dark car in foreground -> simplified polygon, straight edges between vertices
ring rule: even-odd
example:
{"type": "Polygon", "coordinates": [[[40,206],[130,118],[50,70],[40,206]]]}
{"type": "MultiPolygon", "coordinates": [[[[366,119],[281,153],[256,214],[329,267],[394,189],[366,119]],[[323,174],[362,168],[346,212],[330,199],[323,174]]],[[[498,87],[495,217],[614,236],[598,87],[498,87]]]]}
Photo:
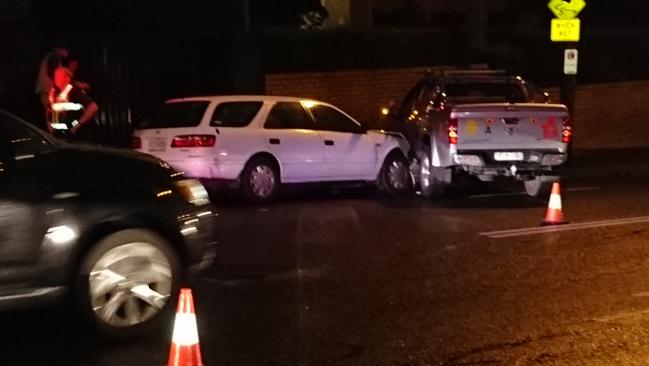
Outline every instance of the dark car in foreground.
{"type": "Polygon", "coordinates": [[[54,139],[9,113],[0,110],[0,310],[11,309],[57,302],[75,304],[80,315],[101,333],[113,336],[125,336],[142,333],[162,324],[171,312],[178,288],[194,274],[209,264],[214,256],[213,221],[215,215],[203,187],[198,181],[187,179],[159,159],[130,151],[69,144],[54,139]]]}

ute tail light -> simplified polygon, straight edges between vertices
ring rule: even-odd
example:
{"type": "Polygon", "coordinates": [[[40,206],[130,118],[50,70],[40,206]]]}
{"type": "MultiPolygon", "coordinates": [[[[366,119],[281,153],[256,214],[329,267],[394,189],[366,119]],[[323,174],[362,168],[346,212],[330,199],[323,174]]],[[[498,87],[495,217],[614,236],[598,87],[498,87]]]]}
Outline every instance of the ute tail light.
{"type": "Polygon", "coordinates": [[[174,137],[171,144],[171,148],[182,148],[205,147],[213,147],[216,142],[216,135],[180,135],[174,137]]]}
{"type": "Polygon", "coordinates": [[[448,140],[450,144],[457,144],[458,140],[458,119],[456,118],[450,118],[448,121],[448,140]]]}
{"type": "Polygon", "coordinates": [[[571,125],[570,121],[570,117],[566,115],[566,116],[563,117],[562,126],[562,142],[565,143],[569,143],[571,142],[572,134],[573,134],[571,125]]]}
{"type": "Polygon", "coordinates": [[[142,147],[142,142],[141,138],[137,136],[133,136],[131,141],[130,148],[133,149],[141,149],[142,147]]]}

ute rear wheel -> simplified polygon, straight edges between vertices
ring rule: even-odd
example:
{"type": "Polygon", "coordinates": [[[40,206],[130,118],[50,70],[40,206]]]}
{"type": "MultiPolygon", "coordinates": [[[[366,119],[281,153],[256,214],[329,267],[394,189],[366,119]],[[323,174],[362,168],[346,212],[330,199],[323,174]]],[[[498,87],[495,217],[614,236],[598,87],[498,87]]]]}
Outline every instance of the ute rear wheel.
{"type": "Polygon", "coordinates": [[[436,197],[440,197],[444,195],[446,188],[446,183],[443,178],[446,173],[446,169],[432,166],[431,157],[431,152],[430,147],[425,147],[417,153],[417,158],[419,162],[418,179],[420,192],[422,196],[427,198],[436,197]]]}
{"type": "Polygon", "coordinates": [[[549,180],[543,177],[536,177],[535,179],[531,180],[524,181],[525,190],[528,195],[535,198],[542,198],[544,199],[549,197],[554,180],[549,180]]]}
{"type": "Polygon", "coordinates": [[[75,288],[76,302],[88,323],[101,334],[113,337],[127,337],[137,335],[160,328],[171,313],[171,308],[180,283],[181,267],[178,255],[168,242],[160,235],[147,229],[127,229],[108,235],[91,248],[83,258],[78,272],[75,288]]]}

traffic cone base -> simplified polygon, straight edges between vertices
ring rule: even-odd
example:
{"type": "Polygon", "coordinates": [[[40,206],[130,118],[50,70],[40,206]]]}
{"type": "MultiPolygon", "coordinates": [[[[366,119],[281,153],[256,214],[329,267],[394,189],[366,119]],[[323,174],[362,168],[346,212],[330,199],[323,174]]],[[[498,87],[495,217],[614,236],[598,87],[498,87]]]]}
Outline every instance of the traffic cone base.
{"type": "Polygon", "coordinates": [[[168,366],[203,366],[200,350],[195,311],[193,301],[192,293],[190,289],[181,289],[180,294],[173,332],[171,348],[169,357],[168,366]]]}
{"type": "Polygon", "coordinates": [[[558,182],[554,182],[552,187],[552,191],[549,199],[548,206],[545,218],[542,223],[542,226],[557,225],[567,224],[563,217],[561,197],[560,192],[560,186],[558,182]]]}

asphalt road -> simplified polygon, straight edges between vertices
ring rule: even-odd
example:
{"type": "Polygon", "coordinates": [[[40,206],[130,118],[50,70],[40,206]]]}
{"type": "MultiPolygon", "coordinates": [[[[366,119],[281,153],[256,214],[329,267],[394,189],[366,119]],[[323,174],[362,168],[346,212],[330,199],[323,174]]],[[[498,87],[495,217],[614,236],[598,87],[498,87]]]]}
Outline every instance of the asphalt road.
{"type": "MultiPolygon", "coordinates": [[[[649,178],[611,177],[604,180],[572,180],[563,183],[563,214],[570,223],[557,232],[537,231],[548,204],[516,193],[516,186],[502,191],[471,187],[457,190],[444,200],[428,201],[416,197],[391,199],[363,189],[296,192],[269,206],[246,206],[227,196],[219,204],[219,252],[215,264],[193,285],[201,345],[205,365],[643,365],[649,358],[649,178]],[[523,228],[534,229],[517,233],[506,230],[523,228]],[[630,221],[610,221],[632,217],[630,221]]],[[[168,357],[170,332],[127,342],[109,342],[83,332],[71,312],[61,307],[0,314],[0,364],[48,365],[164,365],[168,357]]]]}

